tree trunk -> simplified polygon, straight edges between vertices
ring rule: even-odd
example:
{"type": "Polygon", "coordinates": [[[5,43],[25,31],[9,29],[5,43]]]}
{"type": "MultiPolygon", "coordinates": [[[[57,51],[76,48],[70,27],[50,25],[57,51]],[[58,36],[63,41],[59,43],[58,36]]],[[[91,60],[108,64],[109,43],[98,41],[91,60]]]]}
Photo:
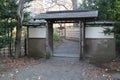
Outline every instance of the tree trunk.
{"type": "Polygon", "coordinates": [[[18,5],[17,14],[17,24],[16,31],[16,35],[15,48],[15,58],[18,58],[21,54],[21,38],[22,28],[23,14],[24,0],[20,0],[18,5]]]}
{"type": "MultiPolygon", "coordinates": [[[[10,53],[10,57],[13,57],[12,48],[12,41],[10,41],[10,46],[9,44],[10,52],[9,50],[10,53]]],[[[10,37],[13,38],[12,33],[12,28],[10,28],[10,35],[11,33],[10,37]]]]}
{"type": "MultiPolygon", "coordinates": [[[[72,0],[72,2],[73,10],[77,10],[78,9],[77,6],[77,0],[72,0]]],[[[75,23],[74,22],[73,27],[78,27],[78,23],[75,23]]]]}
{"type": "Polygon", "coordinates": [[[72,0],[72,2],[73,10],[77,10],[77,0],[72,0]]]}
{"type": "Polygon", "coordinates": [[[15,50],[15,58],[18,58],[20,56],[21,52],[21,35],[22,31],[21,33],[22,29],[22,26],[21,21],[18,15],[17,24],[16,33],[16,37],[15,50]]]}

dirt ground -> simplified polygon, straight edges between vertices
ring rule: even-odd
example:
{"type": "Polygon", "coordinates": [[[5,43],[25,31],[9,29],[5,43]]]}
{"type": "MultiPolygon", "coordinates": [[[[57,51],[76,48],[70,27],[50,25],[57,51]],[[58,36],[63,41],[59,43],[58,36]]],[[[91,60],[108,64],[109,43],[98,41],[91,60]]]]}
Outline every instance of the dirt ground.
{"type": "Polygon", "coordinates": [[[79,61],[79,58],[74,58],[58,57],[53,57],[47,60],[45,59],[36,60],[32,59],[27,61],[20,59],[19,58],[18,62],[16,61],[10,64],[5,65],[10,67],[12,67],[8,69],[2,73],[1,72],[0,80],[116,80],[118,79],[113,79],[111,74],[106,73],[105,69],[100,68],[88,63],[88,62],[83,61],[79,61]],[[14,66],[9,66],[12,65],[14,66]],[[18,65],[15,65],[16,64],[18,65]]]}

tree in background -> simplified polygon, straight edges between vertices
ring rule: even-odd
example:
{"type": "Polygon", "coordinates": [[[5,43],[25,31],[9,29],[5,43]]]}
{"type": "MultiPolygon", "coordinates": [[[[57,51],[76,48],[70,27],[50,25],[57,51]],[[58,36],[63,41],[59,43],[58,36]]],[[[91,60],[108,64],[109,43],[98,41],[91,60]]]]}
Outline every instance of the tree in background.
{"type": "Polygon", "coordinates": [[[72,9],[72,5],[71,0],[45,0],[44,3],[44,5],[49,4],[46,6],[44,6],[45,11],[58,10],[58,11],[61,10],[71,10],[72,9]]]}
{"type": "Polygon", "coordinates": [[[27,22],[26,18],[23,17],[27,17],[28,19],[29,14],[23,15],[27,12],[24,12],[25,7],[26,9],[25,3],[27,3],[33,0],[18,0],[18,4],[17,13],[17,23],[16,32],[16,36],[15,49],[15,58],[18,58],[21,54],[21,37],[22,31],[23,21],[26,20],[27,22]]]}
{"type": "MultiPolygon", "coordinates": [[[[15,50],[16,52],[15,57],[17,58],[19,54],[20,56],[21,50],[21,35],[23,20],[24,22],[28,21],[28,19],[29,13],[26,13],[23,9],[27,7],[27,6],[24,5],[25,2],[29,0],[1,0],[0,3],[0,11],[1,9],[0,14],[0,48],[4,48],[3,47],[5,48],[9,46],[11,47],[11,43],[12,44],[14,39],[13,39],[12,35],[13,37],[13,29],[15,28],[17,29],[16,38],[16,46],[15,50]]],[[[11,55],[13,56],[11,52],[10,50],[10,55],[11,55]]]]}
{"type": "Polygon", "coordinates": [[[77,10],[78,8],[77,3],[78,5],[78,0],[71,0],[73,8],[73,10],[77,10]]]}
{"type": "Polygon", "coordinates": [[[80,4],[79,9],[84,10],[98,10],[99,12],[99,17],[98,15],[99,20],[113,20],[113,12],[110,10],[113,10],[115,7],[115,2],[117,1],[113,0],[82,0],[82,3],[80,4]]]}
{"type": "Polygon", "coordinates": [[[111,12],[113,12],[112,16],[113,14],[113,19],[117,21],[115,24],[115,26],[113,30],[113,31],[115,34],[117,44],[119,44],[120,46],[120,21],[119,23],[120,19],[120,0],[116,0],[115,7],[114,5],[115,9],[111,9],[111,12]]]}
{"type": "Polygon", "coordinates": [[[21,52],[21,41],[22,27],[22,23],[24,16],[23,15],[24,1],[25,0],[19,0],[17,11],[17,23],[16,32],[16,36],[15,49],[15,58],[18,58],[20,56],[21,52]]]}
{"type": "Polygon", "coordinates": [[[82,5],[81,3],[79,9],[94,10],[98,10],[99,12],[99,17],[98,15],[100,21],[101,20],[112,20],[116,21],[114,25],[114,26],[113,30],[107,28],[105,31],[105,33],[109,34],[110,33],[114,33],[115,34],[116,42],[116,47],[119,54],[120,52],[120,0],[83,0],[83,1],[82,5]]]}
{"type": "MultiPolygon", "coordinates": [[[[6,0],[1,0],[0,3],[0,11],[1,9],[0,14],[0,36],[1,34],[0,41],[0,48],[8,46],[9,43],[11,48],[11,46],[13,40],[12,36],[12,32],[14,28],[16,25],[16,12],[17,6],[15,0],[8,0],[10,1],[6,0]]],[[[11,51],[10,52],[10,56],[12,56],[11,51]]]]}

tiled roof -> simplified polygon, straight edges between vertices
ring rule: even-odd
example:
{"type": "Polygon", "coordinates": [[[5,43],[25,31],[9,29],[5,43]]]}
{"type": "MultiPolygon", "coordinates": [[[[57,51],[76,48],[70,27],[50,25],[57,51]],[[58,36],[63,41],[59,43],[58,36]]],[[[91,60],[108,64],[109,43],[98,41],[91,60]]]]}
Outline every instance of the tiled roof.
{"type": "Polygon", "coordinates": [[[57,20],[66,19],[76,19],[89,18],[94,18],[98,17],[98,11],[96,10],[91,10],[93,11],[87,10],[81,10],[83,11],[78,10],[80,11],[57,11],[42,13],[40,14],[35,16],[34,19],[43,19],[50,20],[54,19],[56,20],[59,19],[57,20]]]}
{"type": "Polygon", "coordinates": [[[22,24],[25,26],[45,26],[46,25],[46,21],[44,20],[37,20],[33,21],[34,20],[30,21],[26,24],[22,24]]]}

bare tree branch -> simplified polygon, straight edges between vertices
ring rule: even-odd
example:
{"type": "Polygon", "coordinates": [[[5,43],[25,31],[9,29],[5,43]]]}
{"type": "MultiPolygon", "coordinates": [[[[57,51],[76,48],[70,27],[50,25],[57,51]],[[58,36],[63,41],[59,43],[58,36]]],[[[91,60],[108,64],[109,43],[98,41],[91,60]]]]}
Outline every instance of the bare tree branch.
{"type": "Polygon", "coordinates": [[[66,2],[65,2],[62,0],[50,0],[46,2],[52,5],[52,4],[54,5],[47,8],[48,9],[49,9],[55,6],[56,5],[60,6],[66,9],[66,10],[70,10],[68,9],[70,8],[66,7],[66,2]]]}

